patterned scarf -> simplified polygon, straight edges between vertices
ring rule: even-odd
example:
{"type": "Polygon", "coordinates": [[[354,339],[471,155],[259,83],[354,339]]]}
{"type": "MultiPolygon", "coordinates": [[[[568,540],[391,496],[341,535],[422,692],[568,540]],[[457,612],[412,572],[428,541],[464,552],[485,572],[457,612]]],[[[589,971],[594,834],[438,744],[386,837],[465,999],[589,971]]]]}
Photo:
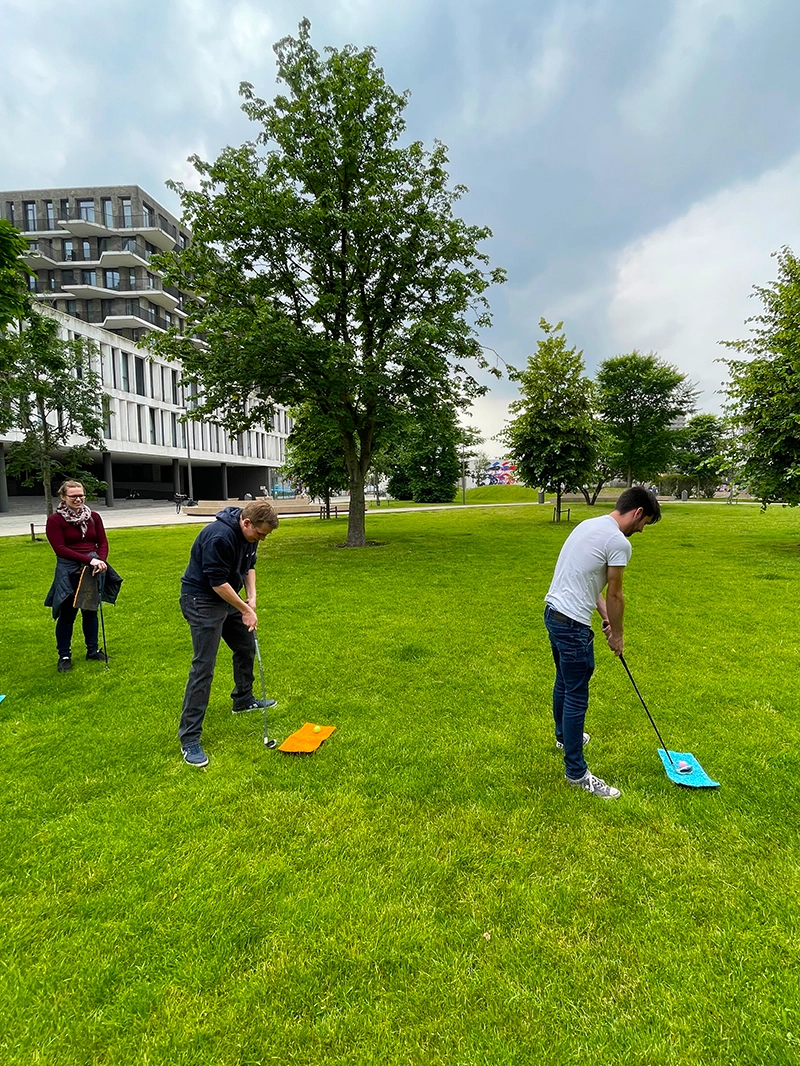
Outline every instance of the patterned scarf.
{"type": "Polygon", "coordinates": [[[74,510],[65,502],[61,502],[55,512],[59,514],[68,522],[80,526],[82,536],[85,537],[91,516],[91,509],[84,503],[79,510],[74,510]]]}

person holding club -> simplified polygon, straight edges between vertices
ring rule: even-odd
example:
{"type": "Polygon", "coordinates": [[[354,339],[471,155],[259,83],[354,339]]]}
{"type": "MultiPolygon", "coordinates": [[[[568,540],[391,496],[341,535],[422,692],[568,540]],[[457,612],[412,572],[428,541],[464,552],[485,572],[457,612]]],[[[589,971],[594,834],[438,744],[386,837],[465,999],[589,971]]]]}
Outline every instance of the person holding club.
{"type": "Polygon", "coordinates": [[[71,645],[74,625],[79,609],[82,616],[82,626],[87,660],[107,662],[107,653],[99,648],[98,610],[74,605],[83,572],[102,583],[102,589],[93,602],[97,605],[101,596],[109,602],[114,602],[122,579],[107,564],[109,546],[101,516],[86,505],[86,494],[81,482],[67,479],[59,489],[60,504],[46,521],[46,536],[57,557],[55,576],[44,605],[50,607],[56,622],[56,639],[58,654],[57,671],[66,672],[72,670],[71,645]]]}
{"type": "Polygon", "coordinates": [[[189,562],[181,580],[180,607],[192,633],[193,657],[185,692],[178,734],[184,760],[190,766],[204,768],[210,760],[201,745],[202,728],[210,696],[220,640],[224,640],[232,652],[234,688],[231,694],[234,714],[275,706],[276,700],[258,699],[253,694],[255,644],[254,634],[257,628],[255,568],[258,544],[278,527],[278,517],[271,503],[265,500],[252,500],[243,507],[227,507],[217,513],[215,520],[200,531],[192,546],[189,562]]]}
{"type": "Polygon", "coordinates": [[[623,623],[624,601],[622,589],[624,570],[632,554],[630,538],[661,519],[661,509],[655,495],[644,487],[631,487],[622,492],[612,513],[583,521],[572,531],[562,547],[545,601],[544,621],[548,632],[556,673],[553,691],[553,710],[556,744],[564,753],[565,777],[568,783],[604,799],[616,799],[621,792],[589,772],[583,751],[590,738],[583,730],[589,699],[589,684],[594,668],[592,617],[595,608],[601,616],[603,633],[611,650],[620,657],[624,647],[623,623]]]}

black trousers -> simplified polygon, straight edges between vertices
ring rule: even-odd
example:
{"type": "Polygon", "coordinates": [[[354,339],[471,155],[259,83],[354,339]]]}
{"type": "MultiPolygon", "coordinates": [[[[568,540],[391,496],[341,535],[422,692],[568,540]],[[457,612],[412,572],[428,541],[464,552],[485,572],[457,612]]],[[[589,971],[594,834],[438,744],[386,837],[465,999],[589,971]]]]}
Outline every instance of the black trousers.
{"type": "Polygon", "coordinates": [[[233,653],[234,688],[231,693],[234,709],[249,706],[253,698],[253,686],[255,645],[254,634],[247,629],[238,610],[216,595],[212,598],[182,594],[180,600],[181,610],[190,627],[193,647],[193,657],[183,703],[178,736],[182,744],[200,741],[205,714],[208,706],[220,641],[224,640],[233,653]]]}

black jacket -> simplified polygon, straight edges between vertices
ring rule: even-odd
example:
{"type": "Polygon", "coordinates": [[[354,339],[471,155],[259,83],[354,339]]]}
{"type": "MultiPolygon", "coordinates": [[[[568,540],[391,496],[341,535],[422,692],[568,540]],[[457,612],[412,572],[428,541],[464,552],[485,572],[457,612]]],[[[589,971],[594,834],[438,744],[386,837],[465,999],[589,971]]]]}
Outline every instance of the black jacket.
{"type": "MultiPolygon", "coordinates": [[[[74,599],[80,573],[83,568],[83,564],[64,558],[58,558],[53,582],[48,592],[44,605],[52,608],[53,618],[58,619],[63,604],[74,599]]],[[[122,582],[122,578],[108,563],[102,586],[101,598],[105,602],[112,604],[116,603],[122,582]]]]}
{"type": "Polygon", "coordinates": [[[239,524],[242,509],[238,507],[227,507],[216,514],[216,520],[203,528],[195,540],[191,550],[189,563],[182,577],[182,594],[217,597],[212,588],[228,582],[237,593],[242,589],[245,575],[256,566],[257,542],[246,541],[239,524]]]}

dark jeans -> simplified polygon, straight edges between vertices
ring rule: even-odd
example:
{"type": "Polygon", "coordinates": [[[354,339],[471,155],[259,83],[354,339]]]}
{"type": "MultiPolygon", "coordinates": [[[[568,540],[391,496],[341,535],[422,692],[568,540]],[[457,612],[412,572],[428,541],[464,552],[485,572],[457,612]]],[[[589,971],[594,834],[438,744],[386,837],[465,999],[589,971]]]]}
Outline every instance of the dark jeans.
{"type": "Polygon", "coordinates": [[[180,600],[181,610],[190,627],[193,647],[193,658],[185,693],[178,737],[183,744],[198,742],[201,736],[203,723],[209,700],[220,639],[224,640],[233,653],[233,671],[235,686],[231,694],[235,708],[247,707],[253,699],[253,668],[255,649],[254,636],[243,623],[241,613],[216,595],[212,598],[182,594],[180,600]]]}
{"type": "Polygon", "coordinates": [[[553,711],[556,739],[564,744],[565,771],[569,778],[578,779],[586,773],[587,765],[583,755],[583,734],[589,696],[589,681],[594,670],[593,629],[555,611],[548,605],[545,610],[544,619],[549,636],[556,669],[556,675],[553,693],[553,711]]]}
{"type": "MultiPolygon", "coordinates": [[[[59,657],[69,657],[71,653],[71,644],[75,620],[80,609],[72,606],[72,599],[64,601],[59,610],[55,631],[58,653],[59,657]]],[[[84,638],[88,652],[98,651],[98,612],[82,610],[82,627],[84,638]]],[[[74,590],[77,591],[80,574],[79,570],[70,575],[70,581],[74,590]]]]}

